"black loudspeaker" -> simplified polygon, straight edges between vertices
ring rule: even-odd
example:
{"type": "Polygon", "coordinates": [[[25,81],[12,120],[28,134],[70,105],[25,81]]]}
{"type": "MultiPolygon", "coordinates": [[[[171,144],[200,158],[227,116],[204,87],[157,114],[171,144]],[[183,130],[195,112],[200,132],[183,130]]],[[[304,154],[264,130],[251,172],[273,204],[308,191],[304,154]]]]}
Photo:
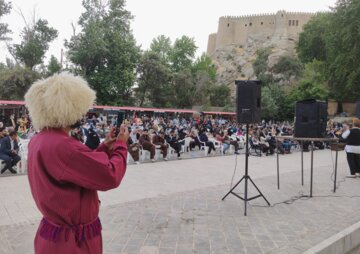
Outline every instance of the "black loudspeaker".
{"type": "Polygon", "coordinates": [[[296,102],[295,111],[295,128],[294,137],[320,138],[324,138],[326,136],[327,114],[327,102],[317,101],[312,99],[308,100],[300,101],[296,102]]]}
{"type": "Polygon", "coordinates": [[[356,101],[356,114],[357,118],[360,118],[360,99],[356,101]]]}
{"type": "Polygon", "coordinates": [[[236,109],[237,119],[238,123],[257,123],[261,121],[261,81],[253,80],[244,81],[242,80],[238,80],[234,82],[237,87],[236,90],[236,109]]]}

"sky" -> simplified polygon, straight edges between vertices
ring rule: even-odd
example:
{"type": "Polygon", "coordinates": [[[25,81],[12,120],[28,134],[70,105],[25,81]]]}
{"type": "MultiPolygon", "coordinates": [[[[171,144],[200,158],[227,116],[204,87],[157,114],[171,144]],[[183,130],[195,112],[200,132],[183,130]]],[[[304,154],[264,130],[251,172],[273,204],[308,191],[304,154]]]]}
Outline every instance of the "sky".
{"type": "MultiPolygon", "coordinates": [[[[310,12],[327,11],[335,5],[336,0],[251,0],[247,1],[243,0],[127,0],[126,9],[130,11],[134,17],[131,26],[138,45],[144,50],[148,49],[152,39],[162,34],[171,38],[172,42],[184,35],[193,37],[198,47],[197,56],[201,55],[202,52],[206,52],[208,35],[217,31],[218,21],[221,16],[237,16],[253,14],[270,13],[275,13],[280,10],[304,12],[310,12]]],[[[48,20],[49,24],[58,30],[59,34],[58,38],[52,42],[49,50],[47,53],[47,59],[51,54],[59,58],[63,47],[64,39],[69,39],[72,34],[72,30],[71,23],[76,24],[80,15],[83,11],[81,0],[11,0],[13,7],[11,14],[3,17],[0,22],[5,22],[9,24],[12,34],[9,36],[13,38],[12,43],[20,43],[19,34],[24,26],[24,22],[19,14],[20,9],[29,21],[35,12],[37,17],[48,20]]],[[[6,57],[11,57],[7,51],[5,44],[0,41],[0,62],[4,62],[6,57]]]]}

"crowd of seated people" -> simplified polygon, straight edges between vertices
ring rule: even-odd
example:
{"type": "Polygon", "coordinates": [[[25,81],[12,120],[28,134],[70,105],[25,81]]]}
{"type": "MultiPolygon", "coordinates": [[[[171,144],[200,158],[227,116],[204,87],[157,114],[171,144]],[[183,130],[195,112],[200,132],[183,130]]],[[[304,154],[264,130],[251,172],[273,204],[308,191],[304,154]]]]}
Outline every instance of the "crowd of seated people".
{"type": "MultiPolygon", "coordinates": [[[[161,156],[164,161],[167,161],[169,153],[175,154],[178,159],[182,159],[182,153],[200,150],[204,150],[208,156],[216,153],[227,154],[232,146],[235,154],[239,154],[240,149],[244,148],[246,129],[246,125],[240,125],[233,121],[208,117],[204,119],[180,118],[149,117],[145,116],[143,117],[133,116],[125,119],[124,123],[128,126],[130,133],[130,138],[127,145],[129,154],[137,165],[140,163],[142,152],[147,151],[150,157],[150,161],[154,162],[161,156]],[[156,157],[157,152],[161,155],[156,157]],[[187,138],[189,142],[184,142],[187,138]]],[[[254,149],[260,155],[273,155],[276,151],[282,154],[289,154],[293,148],[301,148],[297,141],[289,140],[279,140],[274,137],[279,136],[293,136],[293,126],[286,122],[278,123],[264,122],[250,125],[249,132],[249,137],[250,149],[254,149]]],[[[89,133],[96,132],[100,140],[108,133],[110,127],[116,123],[116,116],[107,121],[101,116],[97,118],[93,117],[84,120],[82,127],[73,130],[76,134],[84,137],[78,139],[86,144],[89,139],[89,133]]],[[[304,150],[307,151],[307,146],[304,142],[304,150]]],[[[321,149],[322,142],[317,147],[321,149]]],[[[332,127],[329,132],[334,130],[332,127]]]]}
{"type": "MultiPolygon", "coordinates": [[[[125,119],[124,124],[129,127],[130,137],[127,143],[129,155],[133,159],[134,163],[138,164],[145,158],[143,155],[148,154],[150,161],[154,162],[159,159],[167,161],[170,155],[176,155],[177,159],[181,159],[183,153],[204,150],[206,155],[225,154],[233,153],[238,155],[245,146],[246,140],[246,126],[236,123],[236,121],[226,120],[222,118],[214,118],[210,116],[193,118],[186,118],[177,116],[173,117],[154,117],[134,115],[125,119]]],[[[295,148],[300,148],[300,144],[296,141],[284,139],[276,139],[276,136],[293,136],[293,125],[287,122],[268,122],[262,121],[261,123],[249,125],[249,140],[250,148],[258,155],[272,155],[276,152],[283,154],[288,154],[295,148]]],[[[101,114],[97,117],[94,113],[91,117],[86,117],[73,128],[71,135],[78,140],[86,145],[91,149],[95,149],[110,130],[116,123],[116,116],[111,117],[107,117],[101,114]]],[[[30,120],[23,116],[18,122],[18,133],[23,137],[30,138],[37,133],[32,129],[30,120]]],[[[327,135],[333,137],[339,137],[341,134],[342,125],[337,123],[329,122],[327,131],[327,135]]],[[[329,145],[320,141],[314,144],[317,149],[324,149],[329,145]]],[[[303,148],[305,152],[309,149],[309,143],[303,142],[303,148]]]]}

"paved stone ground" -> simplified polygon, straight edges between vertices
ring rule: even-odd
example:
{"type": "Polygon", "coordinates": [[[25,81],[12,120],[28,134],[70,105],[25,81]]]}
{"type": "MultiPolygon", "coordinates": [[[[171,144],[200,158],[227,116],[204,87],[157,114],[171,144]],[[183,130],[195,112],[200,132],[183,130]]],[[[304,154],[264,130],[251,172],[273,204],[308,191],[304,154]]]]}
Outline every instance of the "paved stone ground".
{"type": "MultiPolygon", "coordinates": [[[[281,170],[281,190],[276,190],[275,158],[268,157],[258,158],[250,157],[251,176],[274,207],[265,207],[266,203],[260,198],[250,202],[247,218],[243,216],[243,202],[232,195],[222,202],[221,197],[228,191],[234,165],[234,156],[217,157],[150,164],[129,167],[127,175],[119,189],[101,194],[103,205],[101,212],[103,225],[104,253],[155,253],[257,253],[278,254],[301,253],[325,239],[360,220],[360,197],[352,197],[360,194],[360,179],[347,179],[341,183],[337,193],[333,195],[331,178],[332,164],[329,151],[316,151],[315,158],[314,199],[303,198],[275,205],[301,193],[309,194],[308,178],[308,170],[305,170],[306,185],[302,187],[299,183],[299,154],[281,156],[281,165],[287,167],[281,170]]],[[[0,178],[0,187],[7,198],[3,196],[1,201],[6,200],[8,205],[2,205],[8,212],[2,216],[6,219],[0,228],[0,253],[32,253],[32,242],[39,218],[35,213],[26,217],[27,207],[35,210],[26,185],[26,176],[0,178]],[[18,215],[19,219],[14,219],[9,223],[7,215],[17,209],[21,209],[18,215]],[[13,207],[10,198],[15,199],[18,206],[13,207]]],[[[348,170],[344,159],[345,155],[341,153],[339,164],[339,180],[343,181],[344,177],[348,170]]],[[[238,156],[238,170],[235,178],[239,179],[243,173],[243,156],[238,156]]],[[[240,185],[236,192],[241,193],[244,185],[240,185]]],[[[250,193],[255,194],[254,188],[250,193]]],[[[14,215],[10,218],[18,218],[14,215]]]]}

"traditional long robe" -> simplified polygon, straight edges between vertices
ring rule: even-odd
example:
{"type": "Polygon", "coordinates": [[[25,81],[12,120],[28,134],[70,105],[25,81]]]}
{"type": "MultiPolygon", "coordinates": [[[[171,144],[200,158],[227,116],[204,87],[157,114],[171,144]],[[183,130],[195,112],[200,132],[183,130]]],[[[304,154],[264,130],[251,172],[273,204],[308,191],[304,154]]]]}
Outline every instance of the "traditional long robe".
{"type": "Polygon", "coordinates": [[[84,254],[102,254],[101,224],[98,217],[99,207],[98,190],[104,191],[116,188],[120,183],[126,171],[127,151],[126,143],[119,141],[115,142],[111,151],[103,144],[93,151],[70,136],[60,129],[45,129],[31,139],[28,149],[28,176],[32,194],[37,206],[43,216],[35,237],[35,254],[84,254]]]}

